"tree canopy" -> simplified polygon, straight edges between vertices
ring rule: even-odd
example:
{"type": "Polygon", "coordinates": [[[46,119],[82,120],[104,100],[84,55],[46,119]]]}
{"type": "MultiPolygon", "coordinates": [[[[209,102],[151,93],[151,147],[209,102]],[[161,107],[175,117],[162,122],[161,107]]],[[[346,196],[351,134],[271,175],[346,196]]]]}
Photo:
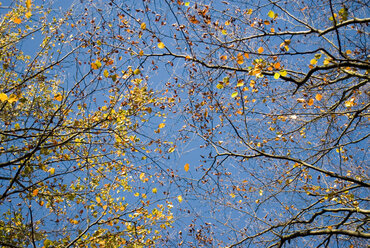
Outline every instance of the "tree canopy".
{"type": "Polygon", "coordinates": [[[248,1],[180,1],[174,0],[108,1],[88,0],[75,2],[69,6],[47,1],[16,0],[2,2],[0,25],[0,245],[4,247],[317,247],[365,247],[369,236],[369,168],[368,164],[369,120],[369,50],[367,42],[370,22],[368,3],[360,0],[248,1]]]}

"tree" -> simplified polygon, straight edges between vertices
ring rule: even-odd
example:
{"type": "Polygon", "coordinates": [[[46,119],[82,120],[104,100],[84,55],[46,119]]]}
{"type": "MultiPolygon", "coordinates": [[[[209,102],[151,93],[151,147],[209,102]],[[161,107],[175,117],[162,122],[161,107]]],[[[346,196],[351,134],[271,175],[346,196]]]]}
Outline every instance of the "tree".
{"type": "Polygon", "coordinates": [[[166,84],[177,98],[174,110],[185,120],[186,125],[182,130],[179,142],[192,142],[194,134],[202,140],[203,158],[199,167],[189,170],[189,163],[184,166],[186,174],[178,170],[176,179],[185,194],[184,198],[189,204],[187,210],[195,217],[186,230],[194,240],[181,236],[184,242],[198,246],[263,247],[334,247],[354,247],[365,246],[368,235],[368,199],[369,181],[367,159],[369,91],[369,62],[367,36],[369,20],[367,3],[361,1],[337,1],[333,0],[313,1],[164,1],[142,1],[139,6],[111,1],[114,10],[137,23],[137,28],[129,31],[140,32],[141,40],[131,45],[127,42],[124,49],[145,60],[152,60],[155,68],[164,68],[171,76],[166,84]]]}
{"type": "Polygon", "coordinates": [[[54,4],[37,6],[32,1],[14,1],[1,20],[1,53],[0,116],[2,125],[0,155],[0,239],[4,247],[136,247],[153,246],[226,247],[362,247],[369,237],[369,180],[367,160],[369,91],[369,63],[367,37],[369,20],[367,4],[361,0],[281,1],[177,1],[173,0],[107,1],[85,0],[61,14],[54,4]],[[41,44],[39,48],[28,51],[27,44],[41,44]]]}
{"type": "Polygon", "coordinates": [[[76,5],[61,13],[51,4],[38,5],[29,0],[13,1],[7,6],[1,6],[6,12],[1,14],[0,29],[0,123],[1,127],[0,166],[0,246],[6,247],[116,247],[123,244],[127,247],[151,247],[161,236],[160,230],[165,229],[170,225],[172,217],[166,202],[155,196],[156,190],[146,182],[154,181],[143,161],[143,153],[155,160],[155,150],[162,151],[156,144],[156,137],[148,138],[143,135],[144,128],[154,116],[162,116],[160,110],[165,100],[148,88],[146,81],[137,70],[131,70],[129,57],[116,54],[114,49],[103,45],[99,40],[99,26],[91,22],[88,9],[80,9],[76,5]]]}

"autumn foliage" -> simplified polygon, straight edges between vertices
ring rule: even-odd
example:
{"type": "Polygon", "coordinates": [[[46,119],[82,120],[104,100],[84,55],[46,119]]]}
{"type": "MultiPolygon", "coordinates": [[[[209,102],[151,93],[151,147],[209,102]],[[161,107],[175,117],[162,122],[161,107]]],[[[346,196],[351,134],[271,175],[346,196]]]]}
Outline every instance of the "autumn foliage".
{"type": "Polygon", "coordinates": [[[369,94],[368,6],[362,1],[312,0],[298,1],[177,1],[173,0],[99,1],[88,0],[69,6],[19,0],[1,4],[0,37],[0,245],[4,247],[337,247],[363,247],[369,237],[369,169],[368,165],[369,111],[369,94]]]}

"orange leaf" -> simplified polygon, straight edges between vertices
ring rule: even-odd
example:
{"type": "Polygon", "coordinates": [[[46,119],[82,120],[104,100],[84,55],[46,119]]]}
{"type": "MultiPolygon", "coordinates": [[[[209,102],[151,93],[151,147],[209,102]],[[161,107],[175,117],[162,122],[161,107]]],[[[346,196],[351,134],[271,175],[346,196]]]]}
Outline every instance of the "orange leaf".
{"type": "Polygon", "coordinates": [[[279,64],[281,63],[277,62],[274,64],[274,68],[277,69],[279,69],[281,65],[279,64]]]}
{"type": "Polygon", "coordinates": [[[187,162],[184,166],[184,169],[187,173],[189,169],[189,164],[187,162]]]}
{"type": "Polygon", "coordinates": [[[312,106],[314,103],[314,99],[310,98],[312,99],[309,99],[308,104],[310,106],[312,106]]]}
{"type": "Polygon", "coordinates": [[[320,94],[316,94],[316,97],[315,97],[317,101],[320,101],[322,99],[322,95],[320,94]]]}
{"type": "Polygon", "coordinates": [[[240,53],[237,55],[237,63],[241,65],[242,64],[244,63],[243,55],[240,53]]]}
{"type": "Polygon", "coordinates": [[[262,54],[261,53],[265,50],[264,49],[263,47],[259,47],[258,49],[258,53],[262,54]]]}
{"type": "Polygon", "coordinates": [[[35,196],[38,194],[39,190],[40,189],[35,189],[34,191],[33,189],[32,195],[35,196]]]}
{"type": "Polygon", "coordinates": [[[26,6],[28,9],[31,8],[31,3],[32,1],[31,0],[27,0],[26,2],[26,6]]]}
{"type": "Polygon", "coordinates": [[[19,24],[23,21],[19,18],[17,16],[14,20],[14,23],[19,24]]]}
{"type": "Polygon", "coordinates": [[[160,128],[164,128],[165,127],[165,123],[160,123],[158,127],[160,128]]]}
{"type": "Polygon", "coordinates": [[[228,58],[226,57],[228,56],[224,55],[219,58],[222,60],[226,60],[228,58]]]}
{"type": "Polygon", "coordinates": [[[248,60],[250,58],[248,53],[244,53],[244,55],[248,60]]]}

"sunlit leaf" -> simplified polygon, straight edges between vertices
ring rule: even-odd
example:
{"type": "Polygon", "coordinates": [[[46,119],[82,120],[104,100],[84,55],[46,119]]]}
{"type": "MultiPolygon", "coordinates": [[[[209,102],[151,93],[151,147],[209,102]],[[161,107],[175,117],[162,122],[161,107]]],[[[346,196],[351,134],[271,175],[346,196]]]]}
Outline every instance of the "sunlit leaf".
{"type": "Polygon", "coordinates": [[[158,128],[164,128],[165,127],[165,123],[160,123],[158,126],[158,128]]]}
{"type": "Polygon", "coordinates": [[[261,53],[260,54],[264,52],[264,48],[263,47],[259,47],[257,51],[259,52],[257,53],[261,53]]]}
{"type": "Polygon", "coordinates": [[[165,47],[165,46],[163,42],[159,42],[157,46],[159,47],[157,48],[164,49],[165,47]]]}
{"type": "Polygon", "coordinates": [[[180,194],[177,198],[177,200],[181,203],[183,200],[182,196],[180,194]]]}
{"type": "Polygon", "coordinates": [[[95,198],[97,203],[100,204],[101,202],[101,198],[97,196],[96,198],[95,198]]]}
{"type": "Polygon", "coordinates": [[[287,71],[285,70],[281,70],[280,73],[280,75],[284,77],[287,76],[287,71]]]}
{"type": "Polygon", "coordinates": [[[241,54],[240,52],[237,56],[237,63],[241,65],[242,64],[244,63],[244,60],[242,52],[241,54]]]}
{"type": "Polygon", "coordinates": [[[232,98],[235,98],[238,94],[238,92],[233,92],[231,95],[232,98]]]}
{"type": "Polygon", "coordinates": [[[32,1],[30,0],[26,0],[26,6],[29,10],[31,7],[31,5],[32,1]]]}
{"type": "Polygon", "coordinates": [[[8,96],[4,93],[0,93],[0,99],[1,101],[5,101],[8,100],[8,96]]]}
{"type": "Polygon", "coordinates": [[[322,97],[322,95],[320,94],[316,94],[315,98],[317,101],[321,101],[322,97]]]}
{"type": "Polygon", "coordinates": [[[146,24],[144,21],[142,24],[141,22],[140,28],[143,30],[147,29],[146,28],[146,24]]]}
{"type": "Polygon", "coordinates": [[[189,169],[189,164],[187,162],[184,166],[184,169],[187,173],[189,169]]]}
{"type": "Polygon", "coordinates": [[[279,79],[280,77],[280,73],[276,72],[274,75],[274,77],[275,79],[279,79]]]}

